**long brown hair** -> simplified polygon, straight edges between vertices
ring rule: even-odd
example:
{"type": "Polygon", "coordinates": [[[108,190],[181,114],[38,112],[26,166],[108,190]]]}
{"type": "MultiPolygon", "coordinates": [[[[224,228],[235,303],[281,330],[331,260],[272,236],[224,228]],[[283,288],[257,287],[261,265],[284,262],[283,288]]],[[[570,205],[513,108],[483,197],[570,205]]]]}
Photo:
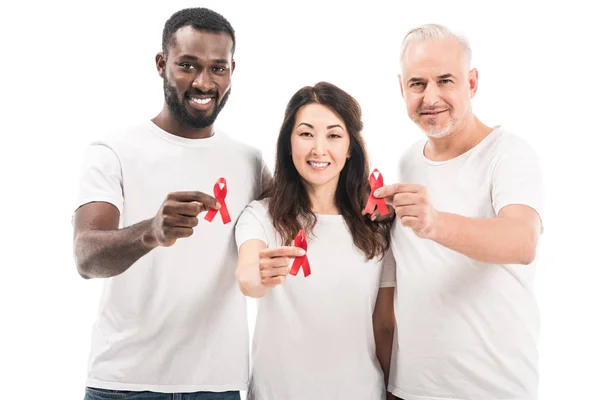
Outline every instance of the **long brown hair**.
{"type": "Polygon", "coordinates": [[[300,229],[304,229],[309,236],[318,220],[312,210],[312,206],[302,178],[294,166],[291,155],[291,136],[298,111],[305,105],[314,103],[321,104],[333,110],[343,119],[350,137],[350,157],[346,162],[340,174],[335,195],[335,203],[351,233],[355,246],[362,250],[368,259],[380,256],[389,248],[390,242],[389,236],[392,219],[382,223],[370,221],[369,216],[361,214],[370,193],[368,156],[361,133],[363,127],[360,106],[356,100],[346,92],[334,85],[326,82],[320,82],[313,86],[303,87],[293,95],[287,106],[278,139],[273,184],[262,193],[260,198],[270,198],[268,210],[276,229],[281,236],[284,244],[290,244],[300,229]]]}

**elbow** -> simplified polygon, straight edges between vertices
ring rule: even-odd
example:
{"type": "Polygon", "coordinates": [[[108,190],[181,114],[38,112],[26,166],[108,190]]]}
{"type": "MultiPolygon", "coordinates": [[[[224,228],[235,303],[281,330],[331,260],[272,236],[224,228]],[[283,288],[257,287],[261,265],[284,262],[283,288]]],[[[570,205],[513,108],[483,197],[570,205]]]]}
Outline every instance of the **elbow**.
{"type": "Polygon", "coordinates": [[[77,236],[74,241],[74,250],[73,254],[76,266],[77,271],[82,278],[87,280],[92,278],[90,271],[91,270],[89,261],[84,255],[82,251],[80,242],[77,236]]]}
{"type": "Polygon", "coordinates": [[[521,242],[522,244],[520,250],[520,255],[518,263],[522,265],[530,265],[535,261],[537,252],[537,236],[532,232],[521,242]]]}
{"type": "Polygon", "coordinates": [[[533,247],[531,248],[527,248],[524,250],[520,260],[519,264],[525,265],[529,265],[533,263],[536,257],[536,249],[537,248],[533,247]]]}
{"type": "Polygon", "coordinates": [[[83,260],[75,254],[75,260],[77,271],[82,278],[87,280],[92,278],[90,271],[89,263],[83,260]]]}
{"type": "Polygon", "coordinates": [[[79,265],[77,265],[77,271],[82,278],[86,280],[91,279],[92,277],[88,272],[86,269],[79,265]]]}

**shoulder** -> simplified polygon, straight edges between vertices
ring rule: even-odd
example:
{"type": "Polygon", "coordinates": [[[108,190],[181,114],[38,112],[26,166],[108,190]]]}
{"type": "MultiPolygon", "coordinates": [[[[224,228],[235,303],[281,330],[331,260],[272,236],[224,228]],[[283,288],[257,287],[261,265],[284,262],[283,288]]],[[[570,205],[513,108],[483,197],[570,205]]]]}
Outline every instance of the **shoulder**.
{"type": "Polygon", "coordinates": [[[256,161],[262,161],[262,152],[257,148],[248,144],[233,138],[223,131],[218,129],[216,133],[219,137],[220,141],[222,147],[230,152],[234,152],[235,153],[256,161]]]}
{"type": "Polygon", "coordinates": [[[533,147],[526,139],[500,127],[494,131],[489,135],[494,135],[491,139],[488,146],[488,150],[497,156],[497,158],[502,158],[506,156],[520,155],[524,156],[535,157],[537,158],[537,154],[533,147]]]}
{"type": "Polygon", "coordinates": [[[145,138],[150,132],[150,121],[149,121],[112,130],[91,141],[88,146],[96,147],[99,146],[109,148],[118,155],[119,151],[128,148],[139,146],[146,142],[145,138]]]}
{"type": "Polygon", "coordinates": [[[248,204],[244,210],[242,214],[251,214],[256,218],[261,221],[269,221],[270,219],[268,209],[269,199],[264,199],[260,200],[255,200],[248,204]]]}

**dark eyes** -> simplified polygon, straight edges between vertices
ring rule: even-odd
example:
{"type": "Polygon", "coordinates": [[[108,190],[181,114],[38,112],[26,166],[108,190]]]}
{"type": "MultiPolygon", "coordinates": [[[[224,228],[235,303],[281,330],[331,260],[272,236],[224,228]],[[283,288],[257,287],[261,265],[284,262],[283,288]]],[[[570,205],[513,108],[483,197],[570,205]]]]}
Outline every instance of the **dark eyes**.
{"type": "MultiPolygon", "coordinates": [[[[330,138],[337,139],[343,137],[338,134],[334,133],[330,134],[329,133],[328,138],[330,138]]],[[[312,133],[308,132],[303,132],[299,134],[299,136],[304,137],[311,137],[313,136],[312,133]]]]}
{"type": "Polygon", "coordinates": [[[194,68],[194,66],[190,63],[181,63],[180,66],[185,70],[190,70],[194,68]]]}
{"type": "MultiPolygon", "coordinates": [[[[424,82],[418,81],[420,82],[413,82],[408,86],[411,87],[423,87],[425,86],[425,82],[424,82]]],[[[442,84],[444,85],[453,83],[454,82],[450,79],[443,79],[437,82],[440,84],[442,84]]]]}
{"type": "MultiPolygon", "coordinates": [[[[195,65],[191,63],[187,62],[184,62],[179,64],[179,65],[183,70],[187,71],[191,71],[195,69],[197,69],[195,65]]],[[[218,74],[222,74],[226,72],[227,68],[222,66],[218,66],[216,67],[212,67],[211,69],[214,73],[218,74]]]]}

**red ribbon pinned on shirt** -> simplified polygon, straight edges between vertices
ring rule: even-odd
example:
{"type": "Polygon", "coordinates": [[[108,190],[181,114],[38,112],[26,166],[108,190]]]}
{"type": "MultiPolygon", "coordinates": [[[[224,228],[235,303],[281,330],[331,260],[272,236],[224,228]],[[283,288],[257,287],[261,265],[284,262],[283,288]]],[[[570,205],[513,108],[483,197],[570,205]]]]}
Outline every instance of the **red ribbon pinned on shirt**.
{"type": "MultiPolygon", "coordinates": [[[[290,271],[290,274],[296,276],[299,270],[300,266],[302,266],[303,272],[305,277],[309,276],[311,273],[310,265],[306,254],[295,258],[294,262],[290,271]]],[[[305,234],[304,230],[300,230],[294,240],[294,246],[302,249],[307,251],[307,243],[305,234]]]]}
{"type": "Polygon", "coordinates": [[[214,186],[213,191],[215,199],[220,203],[221,207],[220,209],[210,209],[207,213],[204,219],[211,222],[217,213],[219,211],[224,224],[231,222],[231,219],[225,202],[225,198],[227,194],[227,186],[225,178],[219,178],[214,186]],[[222,190],[219,184],[223,184],[222,190]]]}
{"type": "Polygon", "coordinates": [[[369,182],[371,189],[370,195],[364,210],[362,211],[372,215],[375,210],[376,205],[381,216],[389,214],[389,211],[385,202],[384,198],[377,198],[373,195],[375,191],[383,186],[383,178],[382,174],[377,170],[379,169],[374,169],[369,178],[369,182]],[[378,174],[378,178],[375,178],[375,172],[379,173],[378,174]]]}

